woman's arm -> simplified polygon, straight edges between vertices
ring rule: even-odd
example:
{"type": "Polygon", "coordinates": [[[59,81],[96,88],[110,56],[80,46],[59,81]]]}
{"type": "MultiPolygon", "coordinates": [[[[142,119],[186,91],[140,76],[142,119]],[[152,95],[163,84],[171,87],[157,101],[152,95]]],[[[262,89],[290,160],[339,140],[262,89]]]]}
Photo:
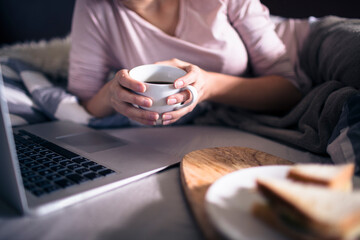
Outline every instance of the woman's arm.
{"type": "MultiPolygon", "coordinates": [[[[265,112],[282,112],[291,109],[301,98],[301,93],[293,84],[283,77],[274,75],[252,78],[237,77],[219,73],[205,71],[198,67],[189,63],[176,59],[160,63],[175,66],[183,69],[189,73],[180,78],[174,83],[176,88],[181,88],[187,85],[192,85],[197,89],[199,97],[198,102],[207,101],[222,103],[232,106],[240,107],[244,109],[265,112]]],[[[176,121],[189,112],[191,112],[197,103],[181,109],[163,114],[164,124],[169,124],[176,121]]],[[[184,102],[190,98],[188,91],[183,91],[168,98],[168,104],[174,104],[184,102]]]]}
{"type": "Polygon", "coordinates": [[[267,76],[252,78],[247,78],[237,77],[216,73],[206,73],[206,77],[209,84],[209,93],[207,99],[211,101],[228,104],[250,110],[261,111],[287,111],[295,105],[301,98],[301,93],[290,81],[280,76],[267,76]]]}

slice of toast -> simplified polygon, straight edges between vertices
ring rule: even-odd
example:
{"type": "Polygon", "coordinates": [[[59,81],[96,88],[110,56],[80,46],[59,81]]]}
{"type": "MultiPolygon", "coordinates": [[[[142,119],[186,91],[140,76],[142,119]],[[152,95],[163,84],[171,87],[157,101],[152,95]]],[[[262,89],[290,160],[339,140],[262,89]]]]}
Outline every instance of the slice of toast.
{"type": "Polygon", "coordinates": [[[353,193],[346,193],[315,185],[296,182],[288,179],[259,178],[257,181],[257,187],[259,191],[265,198],[269,204],[267,210],[263,209],[267,209],[254,204],[253,213],[269,224],[273,221],[272,226],[276,223],[296,235],[301,232],[303,236],[296,239],[353,239],[354,236],[360,236],[360,192],[353,193]]]}
{"type": "Polygon", "coordinates": [[[291,167],[288,173],[288,178],[296,181],[315,184],[326,187],[339,190],[346,191],[352,191],[352,179],[354,172],[355,165],[351,163],[349,164],[340,164],[336,165],[324,164],[296,164],[291,167]]]}

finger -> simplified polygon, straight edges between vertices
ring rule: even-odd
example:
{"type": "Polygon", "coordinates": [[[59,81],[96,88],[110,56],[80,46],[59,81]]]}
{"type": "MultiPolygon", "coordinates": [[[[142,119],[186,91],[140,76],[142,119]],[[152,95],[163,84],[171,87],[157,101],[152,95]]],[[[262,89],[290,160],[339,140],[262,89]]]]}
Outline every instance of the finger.
{"type": "Polygon", "coordinates": [[[176,94],[172,95],[167,98],[167,104],[169,105],[173,105],[179,103],[183,103],[191,99],[191,94],[189,90],[184,90],[186,91],[182,91],[176,94]]]}
{"type": "Polygon", "coordinates": [[[162,121],[162,125],[169,125],[173,123],[174,123],[180,119],[173,119],[171,120],[164,120],[162,121]]]}
{"type": "Polygon", "coordinates": [[[193,110],[194,106],[193,105],[195,104],[193,104],[187,107],[182,108],[175,111],[169,112],[162,114],[163,125],[167,125],[173,123],[177,121],[182,117],[193,110]]]}
{"type": "Polygon", "coordinates": [[[120,87],[120,88],[117,92],[117,100],[120,102],[124,102],[137,105],[143,107],[151,107],[153,102],[151,98],[137,94],[122,87],[120,87]]]}
{"type": "Polygon", "coordinates": [[[178,78],[174,83],[175,88],[181,88],[194,83],[195,82],[200,71],[200,68],[194,65],[189,65],[185,67],[185,71],[188,73],[182,77],[178,78]]]}
{"type": "Polygon", "coordinates": [[[127,117],[131,119],[141,119],[144,121],[156,121],[158,118],[159,120],[159,114],[155,112],[144,110],[140,108],[135,107],[132,105],[127,103],[121,102],[117,102],[113,104],[113,108],[118,112],[127,117]]]}
{"type": "Polygon", "coordinates": [[[129,71],[126,69],[124,69],[117,72],[115,78],[116,78],[118,83],[125,88],[132,90],[136,92],[145,92],[146,90],[146,85],[143,83],[134,79],[129,76],[129,71]]]}
{"type": "Polygon", "coordinates": [[[156,62],[156,64],[161,64],[174,66],[182,69],[186,71],[187,73],[186,75],[176,80],[174,83],[175,88],[181,88],[187,85],[189,85],[195,82],[196,80],[196,75],[198,75],[200,71],[200,68],[197,66],[184,61],[178,60],[180,59],[173,58],[173,59],[165,61],[156,62]]]}

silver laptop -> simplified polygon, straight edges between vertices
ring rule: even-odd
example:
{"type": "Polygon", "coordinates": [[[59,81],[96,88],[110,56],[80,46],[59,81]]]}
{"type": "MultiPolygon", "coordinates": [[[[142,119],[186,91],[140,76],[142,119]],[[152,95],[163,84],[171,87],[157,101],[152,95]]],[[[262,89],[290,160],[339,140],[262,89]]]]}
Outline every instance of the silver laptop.
{"type": "Polygon", "coordinates": [[[157,151],[152,148],[129,142],[72,122],[57,121],[13,128],[11,127],[7,104],[4,95],[3,81],[0,73],[0,106],[1,110],[0,119],[0,196],[4,202],[15,208],[21,213],[39,215],[63,208],[94,196],[116,188],[161,170],[178,162],[180,158],[157,151]]]}

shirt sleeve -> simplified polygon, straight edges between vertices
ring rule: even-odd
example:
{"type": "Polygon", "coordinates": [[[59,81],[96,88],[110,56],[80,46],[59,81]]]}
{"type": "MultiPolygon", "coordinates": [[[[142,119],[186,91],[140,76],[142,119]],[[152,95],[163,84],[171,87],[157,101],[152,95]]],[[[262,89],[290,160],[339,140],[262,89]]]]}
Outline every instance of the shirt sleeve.
{"type": "Polygon", "coordinates": [[[107,28],[104,20],[104,16],[102,8],[105,1],[91,0],[78,0],[76,3],[72,22],[71,41],[71,47],[69,65],[70,63],[69,70],[68,91],[76,95],[81,100],[86,100],[95,95],[104,84],[106,82],[110,67],[110,56],[107,42],[105,37],[107,28]]]}
{"type": "Polygon", "coordinates": [[[299,87],[296,81],[296,79],[293,66],[288,55],[284,44],[275,32],[275,27],[270,18],[269,10],[258,0],[228,0],[228,15],[231,23],[238,32],[246,47],[248,52],[252,71],[256,76],[273,75],[279,75],[285,77],[297,87],[299,87]]]}

